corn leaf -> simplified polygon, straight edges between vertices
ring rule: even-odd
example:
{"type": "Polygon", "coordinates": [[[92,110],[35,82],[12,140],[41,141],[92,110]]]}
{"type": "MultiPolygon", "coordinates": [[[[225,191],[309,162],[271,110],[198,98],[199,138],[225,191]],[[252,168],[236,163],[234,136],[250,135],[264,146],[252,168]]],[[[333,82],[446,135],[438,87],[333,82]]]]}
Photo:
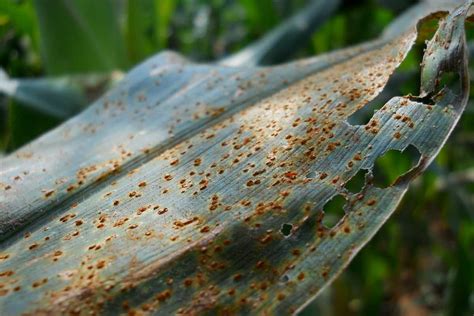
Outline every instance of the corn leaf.
{"type": "MultiPolygon", "coordinates": [[[[470,3],[440,15],[439,29],[428,44],[422,64],[420,96],[393,97],[364,125],[350,125],[346,120],[379,94],[396,68],[404,59],[417,38],[417,20],[404,24],[404,29],[363,45],[314,58],[266,68],[194,64],[174,53],[165,52],[136,67],[114,89],[83,112],[37,140],[1,160],[0,189],[1,283],[0,314],[76,313],[97,312],[106,314],[129,313],[193,314],[210,313],[235,314],[261,313],[276,314],[296,313],[334,279],[391,215],[413,179],[421,173],[435,157],[459,119],[466,105],[469,93],[464,22],[470,3]],[[413,145],[422,155],[417,164],[386,188],[372,184],[371,168],[378,157],[393,149],[402,151],[413,145]],[[336,195],[345,199],[344,216],[332,227],[325,227],[323,208],[336,195]],[[364,186],[357,192],[350,192],[345,185],[361,170],[368,170],[364,186]],[[457,74],[456,87],[440,85],[442,72],[457,74]]],[[[426,6],[421,9],[419,17],[430,15],[433,8],[426,6]]]]}
{"type": "MultiPolygon", "coordinates": [[[[0,70],[0,92],[25,105],[58,118],[65,119],[76,114],[103,93],[109,86],[109,81],[113,83],[122,77],[118,70],[110,74],[80,74],[58,77],[34,78],[9,78],[4,72],[0,70]]],[[[339,1],[334,1],[329,5],[324,5],[324,1],[316,0],[297,14],[256,42],[221,61],[222,64],[235,66],[265,64],[286,59],[294,50],[297,46],[303,44],[313,31],[329,17],[337,7],[339,1]]],[[[138,61],[150,55],[157,47],[162,48],[167,36],[167,29],[171,13],[174,6],[173,1],[127,1],[127,39],[128,49],[131,60],[138,61]],[[144,36],[145,30],[154,25],[156,36],[151,40],[144,36]]],[[[79,19],[81,13],[90,10],[95,10],[104,15],[108,15],[110,10],[104,7],[99,11],[92,2],[73,4],[59,1],[55,10],[44,12],[44,19],[51,20],[50,16],[57,10],[64,10],[77,17],[76,21],[79,33],[89,34],[86,30],[81,30],[79,26],[90,25],[79,19]]],[[[43,26],[43,37],[51,37],[59,41],[64,41],[55,34],[48,34],[56,31],[58,27],[50,28],[43,26]]],[[[98,33],[86,43],[75,43],[84,47],[95,47],[92,42],[103,42],[98,33]]],[[[44,51],[57,51],[54,46],[45,45],[44,51]]],[[[102,69],[102,65],[84,68],[87,69],[102,69]]],[[[76,58],[76,47],[69,57],[76,58]]],[[[88,59],[90,54],[81,54],[81,58],[88,59]]],[[[37,0],[38,8],[43,8],[41,0],[37,0]]],[[[110,21],[106,23],[109,27],[115,25],[110,21]]],[[[65,68],[59,72],[70,71],[72,69],[65,68]]],[[[118,31],[106,30],[107,34],[118,31]]],[[[54,64],[57,68],[56,60],[53,55],[54,64]]],[[[63,18],[68,15],[61,11],[63,18]]],[[[71,35],[71,30],[66,33],[71,35]]]]}
{"type": "Polygon", "coordinates": [[[84,109],[86,105],[101,95],[103,91],[113,83],[121,78],[121,74],[118,71],[111,74],[93,74],[43,78],[36,79],[32,78],[16,79],[10,78],[0,70],[0,93],[8,96],[17,101],[22,105],[36,109],[42,112],[58,118],[64,119],[72,116],[84,109]]]}

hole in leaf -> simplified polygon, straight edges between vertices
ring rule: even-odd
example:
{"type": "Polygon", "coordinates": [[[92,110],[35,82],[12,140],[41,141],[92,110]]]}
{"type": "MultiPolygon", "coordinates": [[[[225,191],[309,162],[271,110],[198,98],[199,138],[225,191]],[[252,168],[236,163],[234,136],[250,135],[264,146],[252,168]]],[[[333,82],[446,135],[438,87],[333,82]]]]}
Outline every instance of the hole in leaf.
{"type": "Polygon", "coordinates": [[[456,73],[450,72],[446,73],[442,73],[439,83],[441,88],[445,86],[451,87],[459,81],[459,77],[456,73]]]}
{"type": "Polygon", "coordinates": [[[323,225],[330,228],[337,224],[340,220],[345,214],[343,207],[346,203],[346,199],[340,195],[336,195],[329,201],[325,205],[323,209],[324,211],[324,216],[322,221],[323,225]]]}
{"type": "Polygon", "coordinates": [[[356,174],[355,176],[354,176],[346,183],[345,188],[349,191],[353,193],[357,193],[361,191],[365,184],[365,178],[368,172],[368,170],[364,169],[360,169],[356,174]]]}
{"type": "MultiPolygon", "coordinates": [[[[382,91],[375,99],[371,101],[348,117],[348,123],[354,126],[357,125],[366,125],[370,120],[374,113],[382,107],[390,98],[386,98],[386,97],[382,91]]],[[[385,89],[388,87],[386,85],[385,89]]]]}
{"type": "Polygon", "coordinates": [[[439,90],[447,88],[451,90],[454,94],[460,95],[461,93],[461,82],[460,78],[458,74],[453,72],[447,72],[441,74],[441,78],[439,79],[438,88],[439,90]]]}
{"type": "Polygon", "coordinates": [[[445,16],[444,14],[440,12],[441,13],[433,14],[421,20],[424,21],[418,25],[419,31],[418,29],[418,34],[417,43],[423,43],[428,40],[430,40],[438,29],[439,25],[439,19],[443,18],[445,16]]]}
{"type": "Polygon", "coordinates": [[[374,177],[373,181],[375,186],[384,188],[390,186],[397,178],[405,173],[415,166],[421,156],[417,148],[410,144],[403,152],[396,150],[390,150],[383,155],[377,158],[374,168],[374,177]]]}
{"type": "Polygon", "coordinates": [[[286,223],[284,224],[283,224],[280,230],[280,231],[285,237],[290,235],[292,230],[293,226],[294,225],[286,223]]]}

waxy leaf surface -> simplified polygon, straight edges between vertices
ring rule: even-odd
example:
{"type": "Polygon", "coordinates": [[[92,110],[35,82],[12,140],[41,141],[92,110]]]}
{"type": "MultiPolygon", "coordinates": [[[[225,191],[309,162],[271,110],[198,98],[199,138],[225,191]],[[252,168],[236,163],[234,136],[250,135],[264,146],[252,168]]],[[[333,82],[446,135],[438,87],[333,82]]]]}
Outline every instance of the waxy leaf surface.
{"type": "MultiPolygon", "coordinates": [[[[173,53],[163,53],[148,60],[133,70],[109,93],[79,115],[25,147],[1,160],[0,189],[0,234],[2,241],[0,252],[0,314],[85,312],[94,311],[109,314],[135,311],[164,314],[223,313],[242,314],[262,312],[280,314],[294,313],[312,299],[343,269],[393,212],[412,179],[425,169],[443,145],[464,109],[468,94],[464,30],[464,19],[469,8],[467,4],[444,15],[423,59],[421,96],[394,97],[378,110],[366,125],[352,126],[346,120],[379,94],[398,65],[402,62],[417,38],[416,20],[404,30],[357,47],[314,58],[268,68],[240,67],[194,64],[173,53]],[[361,169],[370,170],[377,158],[389,150],[403,150],[411,145],[422,155],[417,165],[386,188],[374,187],[369,176],[360,192],[351,193],[344,186],[361,169]],[[337,194],[345,198],[344,217],[333,227],[324,227],[322,209],[337,194]],[[438,87],[440,70],[458,73],[460,89],[438,87]]],[[[421,16],[431,13],[427,8],[421,16]]]]}

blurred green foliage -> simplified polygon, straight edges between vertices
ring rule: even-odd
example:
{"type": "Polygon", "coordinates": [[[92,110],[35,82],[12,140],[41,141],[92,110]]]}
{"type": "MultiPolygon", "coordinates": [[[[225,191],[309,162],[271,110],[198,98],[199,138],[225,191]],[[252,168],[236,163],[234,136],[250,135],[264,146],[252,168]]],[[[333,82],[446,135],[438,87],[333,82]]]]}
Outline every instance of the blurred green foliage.
{"type": "MultiPolygon", "coordinates": [[[[137,63],[163,49],[175,50],[197,61],[214,61],[240,49],[259,38],[303,7],[308,2],[301,0],[207,0],[139,0],[78,0],[36,1],[4,0],[0,3],[0,65],[10,77],[37,77],[51,74],[96,73],[128,69],[137,63]]],[[[397,212],[354,260],[346,271],[314,302],[305,309],[302,314],[343,315],[474,315],[474,106],[470,104],[460,123],[436,160],[425,174],[416,181],[402,202],[397,212]]],[[[344,1],[339,10],[294,54],[294,58],[314,55],[369,40],[379,35],[385,26],[403,10],[409,7],[414,1],[363,0],[359,1],[344,1]]],[[[4,151],[12,151],[60,123],[59,119],[21,105],[6,98],[0,98],[0,148],[4,151]]],[[[373,109],[379,107],[391,96],[418,92],[418,68],[423,48],[421,42],[407,58],[385,90],[385,96],[375,102],[362,116],[370,117],[373,109]]],[[[389,154],[378,160],[375,172],[376,180],[385,185],[410,166],[416,156],[406,152],[389,154]]],[[[325,208],[325,212],[334,217],[341,216],[341,205],[336,200],[325,208]]],[[[469,39],[473,39],[473,26],[467,23],[469,39]]],[[[363,173],[355,185],[361,187],[364,177],[363,173]]]]}
{"type": "Polygon", "coordinates": [[[73,1],[63,0],[52,1],[44,0],[35,0],[34,6],[38,19],[40,31],[40,44],[45,69],[48,73],[57,75],[62,74],[109,71],[127,66],[123,38],[120,33],[119,18],[120,12],[116,11],[113,0],[92,1],[88,0],[77,0],[73,1]]]}

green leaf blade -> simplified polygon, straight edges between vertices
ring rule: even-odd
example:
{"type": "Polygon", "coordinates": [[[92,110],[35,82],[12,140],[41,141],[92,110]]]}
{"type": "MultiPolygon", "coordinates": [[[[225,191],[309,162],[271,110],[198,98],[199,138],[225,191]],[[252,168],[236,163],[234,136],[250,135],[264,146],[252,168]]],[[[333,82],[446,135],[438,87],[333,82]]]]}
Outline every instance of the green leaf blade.
{"type": "Polygon", "coordinates": [[[41,44],[41,48],[48,73],[54,75],[91,72],[106,72],[125,68],[126,64],[124,44],[120,36],[120,31],[113,1],[66,1],[62,0],[53,2],[41,0],[35,0],[35,6],[39,20],[41,44]]]}

